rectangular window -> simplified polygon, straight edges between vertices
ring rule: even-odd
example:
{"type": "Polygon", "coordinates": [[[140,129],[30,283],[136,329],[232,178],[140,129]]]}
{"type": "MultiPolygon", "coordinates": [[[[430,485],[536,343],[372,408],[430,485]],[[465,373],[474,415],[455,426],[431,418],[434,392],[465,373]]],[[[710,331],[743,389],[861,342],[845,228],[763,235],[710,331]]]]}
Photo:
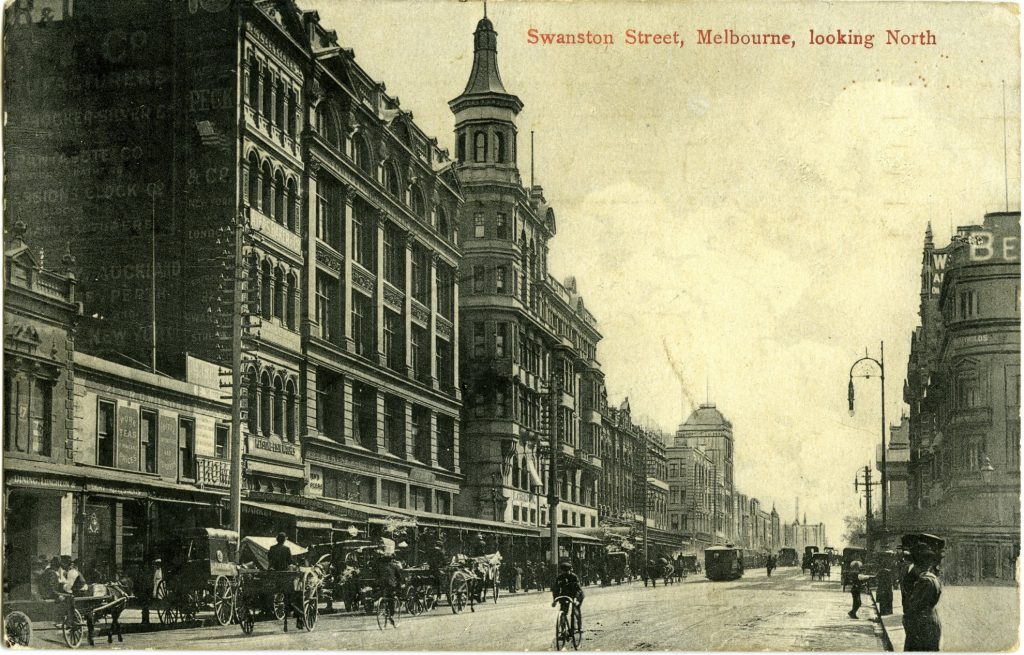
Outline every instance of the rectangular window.
{"type": "Polygon", "coordinates": [[[376,392],[372,387],[359,383],[353,383],[352,414],[352,420],[353,438],[356,443],[369,450],[376,451],[376,392]]]}
{"type": "Polygon", "coordinates": [[[409,490],[410,494],[410,501],[411,509],[421,511],[431,511],[430,490],[425,488],[414,486],[410,486],[409,490]]]}
{"type": "Polygon", "coordinates": [[[485,234],[485,226],[483,213],[478,212],[474,214],[474,234],[475,238],[484,238],[485,234]]]}
{"type": "Polygon", "coordinates": [[[142,410],[141,415],[139,439],[140,470],[149,473],[157,473],[158,431],[158,417],[156,413],[148,410],[142,410]]]}
{"type": "Polygon", "coordinates": [[[486,277],[486,269],[482,266],[473,266],[473,289],[474,293],[482,293],[485,291],[486,277]]]}
{"type": "Polygon", "coordinates": [[[328,341],[337,342],[341,334],[339,315],[338,291],[339,283],[328,274],[318,271],[316,275],[316,314],[321,338],[328,341]]]}
{"type": "Polygon", "coordinates": [[[448,266],[438,263],[436,271],[437,296],[437,310],[440,315],[450,320],[454,320],[454,269],[448,266]]]}
{"type": "Polygon", "coordinates": [[[46,456],[51,455],[51,440],[52,386],[50,382],[24,373],[7,371],[5,375],[4,401],[5,405],[5,448],[10,451],[46,456]]]}
{"type": "Polygon", "coordinates": [[[475,322],[473,325],[473,357],[485,357],[485,322],[475,322]]]}
{"type": "Polygon", "coordinates": [[[430,411],[422,407],[413,407],[412,426],[413,454],[417,461],[428,464],[431,463],[431,438],[430,411]]]}
{"type": "Polygon", "coordinates": [[[358,292],[352,292],[352,328],[357,354],[368,357],[374,352],[374,341],[375,333],[373,317],[373,308],[371,299],[358,292]]]}
{"type": "Polygon", "coordinates": [[[502,266],[495,267],[495,288],[497,293],[502,294],[506,292],[506,268],[502,266]]]}
{"type": "Polygon", "coordinates": [[[229,448],[230,432],[230,428],[225,425],[215,425],[215,446],[214,453],[216,458],[221,459],[226,459],[230,452],[229,448]]]}
{"type": "Polygon", "coordinates": [[[454,470],[455,459],[454,458],[455,451],[454,438],[454,418],[440,414],[437,417],[437,422],[438,464],[442,467],[450,470],[454,470]]]}
{"type": "Polygon", "coordinates": [[[420,381],[426,381],[429,377],[429,364],[430,360],[429,343],[429,336],[427,330],[417,325],[412,325],[411,356],[415,378],[420,381]]]}
{"type": "Polygon", "coordinates": [[[116,405],[112,402],[100,400],[97,407],[97,464],[101,466],[114,467],[116,405]]]}
{"type": "Polygon", "coordinates": [[[443,390],[450,391],[454,383],[454,365],[452,347],[451,343],[444,339],[438,336],[435,341],[437,372],[437,378],[443,390]]]}
{"type": "Polygon", "coordinates": [[[195,424],[193,420],[181,418],[179,421],[179,478],[193,479],[195,475],[195,424]]]}
{"type": "Polygon", "coordinates": [[[389,507],[406,508],[405,488],[403,484],[399,482],[388,480],[381,480],[381,486],[382,504],[389,507]]]}
{"type": "Polygon", "coordinates": [[[401,372],[404,368],[404,351],[403,324],[400,316],[392,311],[384,309],[384,353],[387,366],[393,370],[401,372]]]}
{"type": "Polygon", "coordinates": [[[508,337],[508,324],[503,322],[496,323],[495,344],[495,358],[502,358],[506,357],[506,345],[508,337]]]}
{"type": "Polygon", "coordinates": [[[428,254],[422,247],[417,246],[413,248],[412,263],[412,286],[413,298],[424,305],[429,306],[430,300],[430,288],[428,254]]]}
{"type": "Polygon", "coordinates": [[[451,498],[449,493],[439,491],[435,493],[436,503],[436,514],[448,515],[451,514],[451,498]]]}
{"type": "Polygon", "coordinates": [[[389,227],[384,233],[385,240],[384,245],[384,267],[385,279],[397,288],[404,289],[405,265],[404,257],[406,248],[403,242],[402,235],[393,228],[389,227]]]}
{"type": "Polygon", "coordinates": [[[404,403],[401,399],[391,396],[386,396],[384,406],[384,445],[387,452],[398,457],[404,458],[406,449],[405,438],[405,412],[404,403]]]}
{"type": "Polygon", "coordinates": [[[568,525],[568,511],[566,510],[562,510],[562,515],[561,524],[564,525],[568,525]]]}
{"type": "Polygon", "coordinates": [[[507,215],[503,213],[498,213],[496,217],[496,237],[500,239],[508,239],[507,215]]]}
{"type": "Polygon", "coordinates": [[[519,517],[520,511],[520,509],[518,505],[514,505],[512,509],[512,520],[517,522],[521,519],[519,517]]]}
{"type": "Polygon", "coordinates": [[[318,368],[316,372],[317,414],[317,429],[324,436],[340,442],[344,440],[343,412],[344,404],[344,384],[341,376],[325,369],[318,368]]]}

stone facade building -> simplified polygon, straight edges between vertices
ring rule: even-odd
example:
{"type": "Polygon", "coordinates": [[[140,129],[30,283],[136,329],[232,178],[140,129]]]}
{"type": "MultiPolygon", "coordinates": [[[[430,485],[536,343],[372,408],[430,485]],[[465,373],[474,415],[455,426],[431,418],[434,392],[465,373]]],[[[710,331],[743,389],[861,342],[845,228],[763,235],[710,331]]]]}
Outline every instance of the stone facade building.
{"type": "Polygon", "coordinates": [[[910,406],[908,492],[911,509],[893,529],[900,532],[924,530],[948,539],[944,570],[947,579],[966,582],[1013,582],[1020,545],[1019,487],[1020,483],[1020,212],[987,213],[980,225],[961,226],[947,247],[936,248],[930,227],[926,231],[923,255],[920,308],[921,324],[912,337],[904,399],[910,406]]]}

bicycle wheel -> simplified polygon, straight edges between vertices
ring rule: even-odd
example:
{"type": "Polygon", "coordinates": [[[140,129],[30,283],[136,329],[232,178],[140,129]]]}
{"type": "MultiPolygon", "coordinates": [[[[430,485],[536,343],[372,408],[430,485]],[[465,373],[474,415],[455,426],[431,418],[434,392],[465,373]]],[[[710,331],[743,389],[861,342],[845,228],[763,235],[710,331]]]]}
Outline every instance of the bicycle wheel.
{"type": "Polygon", "coordinates": [[[20,611],[11,611],[4,619],[4,648],[11,648],[15,646],[28,647],[30,643],[32,635],[32,628],[30,619],[26,614],[20,611]]]}
{"type": "Polygon", "coordinates": [[[386,629],[388,621],[387,610],[387,605],[384,598],[378,598],[375,604],[375,612],[378,628],[382,631],[386,629]]]}
{"type": "Polygon", "coordinates": [[[406,595],[405,604],[406,611],[412,616],[416,616],[422,613],[422,604],[418,590],[414,587],[409,587],[406,595]]]}
{"type": "Polygon", "coordinates": [[[555,634],[555,642],[556,650],[561,651],[566,642],[566,638],[568,631],[568,622],[565,611],[559,611],[556,621],[555,634]]]}
{"type": "Polygon", "coordinates": [[[86,625],[85,619],[77,609],[64,616],[61,627],[63,639],[68,647],[74,649],[80,646],[84,637],[86,625]]]}
{"type": "Polygon", "coordinates": [[[316,623],[318,616],[318,605],[317,598],[313,597],[304,601],[303,616],[303,627],[308,632],[312,631],[316,623]]]}
{"type": "Polygon", "coordinates": [[[570,622],[571,639],[574,650],[578,650],[580,644],[582,639],[582,633],[580,625],[581,621],[580,620],[579,608],[575,607],[571,615],[570,622]]]}

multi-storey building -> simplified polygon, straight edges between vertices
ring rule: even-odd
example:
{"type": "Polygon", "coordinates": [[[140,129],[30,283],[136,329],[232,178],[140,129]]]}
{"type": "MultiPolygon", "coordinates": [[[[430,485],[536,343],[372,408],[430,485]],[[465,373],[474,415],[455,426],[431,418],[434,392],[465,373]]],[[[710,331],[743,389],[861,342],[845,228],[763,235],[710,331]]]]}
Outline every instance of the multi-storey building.
{"type": "Polygon", "coordinates": [[[694,410],[684,423],[677,430],[675,442],[676,446],[700,446],[712,460],[712,467],[715,484],[711,533],[716,543],[726,543],[735,539],[733,512],[734,481],[733,476],[733,438],[732,425],[712,403],[704,403],[694,410]]]}
{"type": "Polygon", "coordinates": [[[670,529],[679,531],[684,545],[694,552],[701,552],[706,547],[725,541],[716,541],[714,530],[717,512],[716,499],[718,488],[715,461],[702,445],[685,443],[677,437],[672,446],[667,448],[669,499],[668,511],[670,529]]]}
{"type": "Polygon", "coordinates": [[[930,226],[925,235],[921,292],[921,325],[913,334],[904,400],[910,405],[909,499],[911,508],[904,520],[893,528],[900,531],[924,530],[947,538],[944,574],[953,581],[1014,581],[1020,541],[1019,487],[1020,483],[1020,293],[1020,212],[987,213],[981,225],[962,226],[946,248],[935,248],[930,226]]]}
{"type": "Polygon", "coordinates": [[[602,439],[599,451],[603,467],[599,488],[599,522],[604,526],[632,525],[640,505],[635,495],[636,485],[635,475],[637,458],[642,450],[637,431],[631,420],[629,402],[627,398],[618,408],[608,407],[603,411],[602,428],[602,439]]]}
{"type": "Polygon", "coordinates": [[[603,376],[595,354],[600,335],[593,315],[586,309],[572,277],[562,285],[548,273],[548,242],[556,233],[555,211],[547,204],[541,186],[524,187],[517,167],[518,139],[515,119],[524,104],[504,87],[497,66],[497,34],[486,16],[475,27],[473,66],[465,90],[448,104],[454,114],[458,178],[465,203],[460,229],[464,281],[459,290],[459,314],[463,329],[461,369],[466,394],[463,422],[463,469],[467,478],[459,502],[460,514],[541,526],[547,523],[547,463],[552,442],[560,458],[555,491],[561,500],[555,520],[568,526],[594,526],[597,520],[597,488],[602,464],[597,454],[600,437],[603,376]]]}
{"type": "Polygon", "coordinates": [[[783,537],[785,546],[793,548],[801,553],[806,546],[813,546],[822,551],[827,545],[826,529],[824,523],[808,524],[805,513],[802,524],[799,517],[791,524],[783,525],[783,537]]]}
{"type": "Polygon", "coordinates": [[[452,514],[460,480],[458,219],[462,201],[452,162],[378,81],[367,75],[315,13],[278,1],[180,3],[79,1],[41,30],[17,3],[9,8],[5,76],[8,220],[24,220],[34,240],[73,257],[84,314],[78,344],[83,352],[113,360],[146,362],[151,370],[184,378],[185,351],[221,365],[229,364],[232,324],[244,320],[247,335],[243,383],[248,415],[242,429],[246,494],[252,499],[298,503],[303,493],[442,515],[452,514]],[[236,276],[245,279],[241,298],[232,292],[236,276]]]}

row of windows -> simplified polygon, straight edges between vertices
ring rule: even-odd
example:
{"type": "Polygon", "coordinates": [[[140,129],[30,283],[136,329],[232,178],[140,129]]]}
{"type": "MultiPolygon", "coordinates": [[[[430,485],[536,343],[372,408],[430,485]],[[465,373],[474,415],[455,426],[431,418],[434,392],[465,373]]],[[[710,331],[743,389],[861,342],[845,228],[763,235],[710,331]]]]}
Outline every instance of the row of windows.
{"type": "Polygon", "coordinates": [[[265,370],[258,377],[254,371],[250,371],[247,385],[248,425],[250,433],[267,437],[276,436],[293,443],[297,443],[298,425],[298,408],[299,398],[295,381],[291,377],[286,381],[279,375],[272,376],[265,370]]]}
{"type": "MultiPolygon", "coordinates": [[[[96,444],[96,464],[100,466],[125,468],[118,465],[117,453],[132,446],[120,442],[125,439],[138,439],[138,470],[147,473],[166,475],[172,472],[160,470],[159,445],[159,411],[142,407],[139,411],[139,425],[137,437],[122,430],[116,432],[118,408],[116,400],[97,399],[96,444]]],[[[178,416],[178,440],[177,474],[179,478],[194,479],[196,475],[196,445],[195,422],[193,418],[178,416]]],[[[214,439],[215,457],[225,459],[229,456],[229,426],[218,424],[215,428],[214,439]]]]}
{"type": "Polygon", "coordinates": [[[52,410],[52,397],[54,381],[23,372],[7,370],[4,376],[4,449],[9,452],[15,452],[50,457],[52,450],[51,420],[52,410]]]}
{"type": "Polygon", "coordinates": [[[300,312],[300,288],[298,276],[294,271],[288,272],[284,266],[273,266],[269,260],[265,259],[261,262],[256,252],[249,255],[249,276],[248,280],[249,294],[249,309],[251,313],[259,313],[264,320],[269,321],[275,318],[282,325],[292,330],[298,330],[298,316],[300,312]]]}
{"type": "Polygon", "coordinates": [[[253,53],[250,53],[247,74],[247,90],[246,101],[256,116],[261,117],[267,124],[294,139],[297,135],[299,116],[299,93],[289,80],[273,69],[253,53]]]}
{"type": "Polygon", "coordinates": [[[280,168],[274,169],[268,159],[263,159],[262,164],[254,150],[248,156],[244,172],[245,176],[245,187],[248,204],[293,233],[299,233],[298,217],[300,200],[297,181],[294,176],[287,174],[280,168]]]}
{"type": "Polygon", "coordinates": [[[466,131],[460,131],[457,137],[457,158],[460,163],[467,161],[467,145],[472,144],[472,161],[476,163],[515,163],[516,136],[514,132],[506,133],[502,131],[495,131],[489,134],[486,130],[475,130],[468,136],[466,131]]]}
{"type": "MultiPolygon", "coordinates": [[[[448,514],[452,514],[451,493],[409,484],[406,494],[406,485],[397,481],[380,479],[380,504],[393,507],[448,514]]],[[[324,495],[328,497],[371,504],[378,504],[377,487],[378,479],[343,471],[327,470],[324,473],[324,495]]]]}
{"type": "MultiPolygon", "coordinates": [[[[371,386],[354,380],[351,384],[351,434],[348,438],[354,443],[372,452],[384,452],[403,459],[409,454],[417,461],[427,464],[435,463],[444,468],[453,469],[455,464],[454,437],[455,422],[452,417],[438,414],[436,420],[437,462],[433,461],[431,441],[431,413],[429,409],[416,405],[410,406],[411,418],[407,426],[406,401],[390,394],[383,394],[383,429],[378,444],[378,391],[371,386]]],[[[345,443],[345,379],[341,376],[320,368],[317,374],[317,429],[325,437],[345,443]]]]}

